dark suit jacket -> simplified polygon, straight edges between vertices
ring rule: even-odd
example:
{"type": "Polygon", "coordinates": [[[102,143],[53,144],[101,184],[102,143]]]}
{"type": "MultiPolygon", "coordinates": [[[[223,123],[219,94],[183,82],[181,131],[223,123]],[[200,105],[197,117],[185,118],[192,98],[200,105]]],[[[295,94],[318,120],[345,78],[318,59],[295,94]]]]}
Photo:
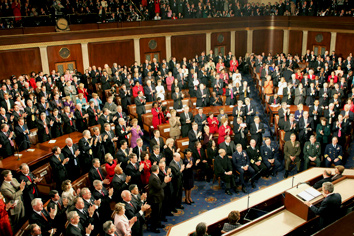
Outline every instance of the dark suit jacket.
{"type": "Polygon", "coordinates": [[[44,214],[45,218],[42,216],[33,211],[31,215],[30,214],[29,223],[32,224],[37,224],[41,228],[43,236],[44,235],[49,235],[48,231],[52,229],[53,228],[54,220],[51,219],[48,212],[47,211],[43,209],[42,212],[44,214]]]}
{"type": "Polygon", "coordinates": [[[28,175],[29,176],[31,180],[30,182],[29,178],[20,172],[19,175],[19,182],[22,182],[22,179],[25,183],[26,182],[25,188],[23,191],[23,197],[25,202],[29,204],[34,198],[38,197],[39,192],[38,191],[37,185],[34,183],[34,179],[35,177],[30,171],[28,175]],[[34,189],[34,194],[33,192],[34,189]]]}
{"type": "Polygon", "coordinates": [[[75,118],[76,122],[76,127],[79,132],[82,132],[88,128],[88,125],[87,118],[83,118],[84,115],[87,114],[85,110],[83,109],[82,109],[80,114],[80,111],[76,109],[74,113],[75,118]]]}
{"type": "MultiPolygon", "coordinates": [[[[132,151],[137,155],[138,159],[138,161],[142,161],[144,159],[142,158],[144,157],[140,156],[142,153],[140,155],[139,150],[138,146],[135,146],[132,151]]],[[[141,148],[142,152],[147,151],[146,145],[145,147],[144,144],[141,148]]]]}
{"type": "Polygon", "coordinates": [[[207,96],[203,98],[202,95],[202,93],[200,89],[198,88],[197,92],[196,93],[197,100],[196,103],[196,107],[204,107],[208,106],[209,102],[209,98],[210,96],[209,91],[206,87],[203,91],[203,95],[205,95],[207,96]]]}
{"type": "Polygon", "coordinates": [[[39,119],[37,120],[38,136],[38,142],[43,142],[47,141],[51,139],[51,131],[50,120],[47,116],[46,121],[46,125],[48,129],[49,133],[47,134],[44,126],[44,122],[43,121],[39,119]]]}
{"type": "Polygon", "coordinates": [[[91,167],[92,161],[92,155],[93,153],[92,148],[89,143],[85,138],[83,138],[79,140],[79,141],[80,159],[82,165],[86,167],[88,169],[90,165],[91,167]]]}
{"type": "Polygon", "coordinates": [[[129,184],[126,183],[125,180],[126,175],[124,174],[123,174],[124,176],[122,180],[118,175],[115,174],[112,180],[112,185],[114,190],[113,199],[114,199],[118,202],[121,202],[122,200],[121,195],[122,191],[127,190],[128,190],[129,184]]]}
{"type": "Polygon", "coordinates": [[[56,180],[61,183],[63,181],[67,179],[68,177],[67,173],[66,168],[62,163],[65,158],[63,154],[61,153],[59,156],[61,160],[59,160],[54,154],[50,159],[50,164],[52,169],[53,175],[54,180],[56,180]]]}
{"type": "Polygon", "coordinates": [[[159,203],[163,201],[164,197],[164,187],[166,187],[166,183],[160,181],[159,177],[152,173],[150,176],[149,183],[149,187],[148,202],[151,203],[159,203]]]}
{"type": "Polygon", "coordinates": [[[85,228],[84,228],[80,222],[78,223],[78,227],[74,226],[71,224],[70,223],[66,229],[66,236],[82,236],[86,234],[85,228]]]}
{"type": "Polygon", "coordinates": [[[129,149],[126,149],[124,154],[124,152],[121,148],[119,148],[114,157],[116,158],[114,159],[118,159],[118,161],[121,165],[122,169],[125,170],[125,168],[129,159],[129,149]]]}
{"type": "MultiPolygon", "coordinates": [[[[191,149],[195,147],[195,143],[201,139],[201,137],[199,138],[198,139],[193,129],[192,129],[188,132],[189,144],[189,148],[191,149]]],[[[198,130],[197,132],[199,132],[198,130]]]]}
{"type": "Polygon", "coordinates": [[[136,111],[138,115],[145,114],[146,112],[145,106],[146,102],[145,101],[141,101],[139,97],[140,96],[136,97],[134,101],[135,101],[136,107],[136,111]]]}
{"type": "Polygon", "coordinates": [[[69,158],[70,159],[68,163],[66,165],[67,171],[69,175],[75,174],[72,172],[76,172],[79,171],[80,173],[80,163],[79,156],[75,157],[75,152],[79,149],[77,144],[73,144],[73,146],[72,146],[74,154],[71,152],[68,146],[65,146],[62,150],[63,155],[64,153],[65,158],[69,158]]]}
{"type": "MultiPolygon", "coordinates": [[[[150,149],[152,153],[153,151],[153,147],[156,145],[158,145],[156,140],[154,136],[150,141],[150,149]]],[[[165,144],[162,137],[159,137],[159,142],[160,150],[160,154],[163,150],[163,148],[165,144]]]]}
{"type": "Polygon", "coordinates": [[[188,113],[190,121],[191,121],[190,123],[186,123],[186,116],[184,112],[180,114],[181,131],[183,137],[186,137],[188,135],[188,131],[191,130],[193,121],[194,121],[194,118],[192,112],[190,112],[188,113]]]}
{"type": "Polygon", "coordinates": [[[125,171],[126,175],[131,176],[131,180],[130,183],[133,184],[137,184],[140,188],[141,186],[141,175],[144,174],[144,169],[140,171],[139,170],[139,162],[138,162],[136,163],[135,164],[136,168],[134,167],[132,163],[127,164],[125,171]]]}
{"type": "Polygon", "coordinates": [[[0,132],[0,144],[3,146],[0,149],[0,155],[3,157],[7,157],[13,155],[13,147],[11,145],[9,138],[2,132],[0,132]]]}
{"type": "MultiPolygon", "coordinates": [[[[231,152],[231,156],[236,150],[236,146],[234,142],[232,140],[229,145],[231,152]]],[[[224,149],[227,153],[227,147],[225,142],[221,142],[223,143],[220,143],[219,148],[222,149],[224,149]]]]}
{"type": "Polygon", "coordinates": [[[125,214],[126,216],[129,220],[135,216],[137,217],[137,221],[134,224],[132,228],[132,235],[142,236],[143,234],[143,228],[142,228],[145,221],[145,217],[139,214],[140,207],[138,207],[133,201],[131,202],[130,202],[133,206],[126,202],[122,202],[125,204],[125,210],[126,208],[125,214]]]}
{"type": "Polygon", "coordinates": [[[101,167],[98,167],[98,170],[94,167],[92,167],[89,171],[89,177],[91,184],[92,184],[94,180],[98,180],[103,181],[105,179],[105,175],[104,175],[101,167]],[[101,175],[100,176],[98,172],[99,171],[101,175]]]}
{"type": "Polygon", "coordinates": [[[321,204],[319,208],[312,206],[310,208],[315,214],[320,216],[320,228],[325,227],[327,226],[336,220],[337,220],[340,215],[340,207],[342,202],[341,195],[337,193],[335,193],[328,195],[321,203],[321,204]]]}
{"type": "Polygon", "coordinates": [[[75,119],[76,119],[75,116],[71,118],[71,122],[72,121],[70,124],[70,119],[66,113],[63,113],[62,116],[63,124],[64,122],[63,129],[64,133],[67,134],[74,132],[76,130],[75,119]]]}
{"type": "MultiPolygon", "coordinates": [[[[97,122],[96,119],[96,115],[95,117],[94,112],[92,108],[90,107],[88,107],[87,110],[86,110],[89,115],[89,124],[87,125],[92,126],[99,124],[98,123],[98,114],[97,117],[97,122]]],[[[97,109],[96,112],[97,114],[97,109]]]]}
{"type": "Polygon", "coordinates": [[[220,176],[224,176],[224,173],[230,171],[234,170],[233,169],[230,159],[226,156],[225,155],[222,159],[219,155],[215,157],[214,164],[214,171],[215,175],[219,177],[220,176]]]}
{"type": "Polygon", "coordinates": [[[307,130],[307,132],[304,131],[306,131],[305,128],[304,117],[302,116],[299,120],[299,122],[298,123],[300,132],[299,133],[299,140],[304,142],[308,140],[310,136],[311,135],[312,135],[315,130],[315,126],[312,118],[309,117],[307,120],[308,125],[307,128],[311,128],[311,130],[307,130]]]}

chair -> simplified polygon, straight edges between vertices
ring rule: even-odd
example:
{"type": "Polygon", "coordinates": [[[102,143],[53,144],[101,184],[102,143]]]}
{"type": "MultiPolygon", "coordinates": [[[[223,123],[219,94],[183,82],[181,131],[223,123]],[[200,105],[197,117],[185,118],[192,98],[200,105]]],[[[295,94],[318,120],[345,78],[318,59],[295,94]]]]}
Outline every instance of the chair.
{"type": "Polygon", "coordinates": [[[30,130],[30,134],[28,135],[29,139],[30,142],[32,146],[36,145],[38,142],[38,128],[35,128],[30,130]]]}
{"type": "Polygon", "coordinates": [[[170,138],[170,124],[166,123],[168,124],[164,124],[158,125],[158,129],[160,132],[161,136],[167,139],[170,138]]]}
{"type": "Polygon", "coordinates": [[[178,139],[177,138],[176,143],[177,149],[180,148],[180,151],[183,152],[184,152],[184,150],[188,148],[189,142],[189,138],[187,137],[184,138],[178,139]]]}

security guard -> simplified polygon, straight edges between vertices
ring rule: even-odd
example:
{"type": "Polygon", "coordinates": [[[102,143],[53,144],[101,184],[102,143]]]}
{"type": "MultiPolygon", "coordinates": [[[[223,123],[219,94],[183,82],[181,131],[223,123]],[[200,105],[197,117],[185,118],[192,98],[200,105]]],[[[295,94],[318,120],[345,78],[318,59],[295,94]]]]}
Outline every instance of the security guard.
{"type": "Polygon", "coordinates": [[[242,150],[242,146],[241,144],[237,144],[236,148],[236,152],[233,153],[232,158],[232,163],[234,168],[240,175],[240,181],[242,185],[242,190],[245,194],[246,192],[245,188],[244,173],[247,172],[250,174],[251,178],[251,184],[253,189],[255,187],[254,182],[254,178],[255,173],[254,169],[250,166],[250,163],[249,158],[246,152],[242,150]]]}
{"type": "Polygon", "coordinates": [[[253,139],[250,140],[250,145],[247,149],[246,151],[248,156],[249,157],[252,168],[255,170],[256,174],[255,179],[257,179],[261,176],[265,176],[268,175],[267,167],[266,166],[262,161],[262,159],[259,148],[256,145],[256,141],[253,139]]]}
{"type": "Polygon", "coordinates": [[[307,170],[310,162],[315,162],[316,166],[316,167],[320,167],[321,162],[320,158],[321,152],[321,146],[319,142],[316,142],[316,137],[313,135],[310,136],[310,141],[307,141],[304,146],[303,150],[304,156],[304,170],[307,170]]]}
{"type": "Polygon", "coordinates": [[[296,136],[293,132],[290,137],[290,140],[285,142],[284,149],[285,169],[284,179],[285,178],[287,178],[289,173],[289,168],[291,163],[295,164],[298,172],[300,171],[300,167],[301,161],[299,157],[301,153],[301,146],[299,141],[296,141],[296,136]]]}
{"type": "Polygon", "coordinates": [[[277,159],[278,148],[276,145],[272,145],[271,142],[271,140],[268,136],[265,140],[265,145],[261,146],[261,155],[264,163],[268,169],[268,172],[273,174],[272,175],[272,176],[276,176],[279,170],[280,171],[282,169],[282,165],[281,164],[277,159]]]}
{"type": "Polygon", "coordinates": [[[327,144],[324,155],[325,161],[325,165],[326,167],[330,167],[333,162],[335,166],[340,165],[341,165],[343,157],[343,153],[342,146],[338,144],[338,139],[337,137],[333,137],[332,139],[332,143],[331,144],[327,144]]]}

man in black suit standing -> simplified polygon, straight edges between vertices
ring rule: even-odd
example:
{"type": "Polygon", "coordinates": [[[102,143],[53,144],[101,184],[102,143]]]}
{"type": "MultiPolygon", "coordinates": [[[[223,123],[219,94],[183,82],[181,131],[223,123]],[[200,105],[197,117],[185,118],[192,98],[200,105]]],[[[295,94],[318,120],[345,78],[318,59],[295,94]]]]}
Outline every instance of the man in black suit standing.
{"type": "Polygon", "coordinates": [[[184,209],[184,208],[181,204],[182,200],[182,196],[183,178],[183,172],[185,168],[185,166],[182,161],[181,158],[180,154],[176,152],[176,153],[173,154],[173,159],[170,163],[169,166],[171,169],[172,174],[173,178],[171,184],[172,182],[172,194],[171,203],[173,204],[172,208],[184,209]]]}
{"type": "Polygon", "coordinates": [[[289,119],[289,121],[285,122],[284,128],[285,134],[284,141],[289,141],[290,139],[291,134],[295,134],[297,137],[298,129],[299,131],[299,126],[295,119],[295,118],[294,114],[290,114],[289,119]]]}
{"type": "Polygon", "coordinates": [[[205,89],[205,85],[201,83],[199,86],[199,88],[196,93],[197,100],[196,103],[196,107],[205,107],[209,105],[209,98],[210,96],[209,91],[206,87],[205,89]]]}
{"type": "Polygon", "coordinates": [[[141,176],[144,172],[144,166],[142,163],[140,166],[137,157],[138,156],[134,153],[133,153],[129,155],[130,162],[128,163],[126,167],[125,172],[128,176],[131,176],[131,184],[135,184],[141,189],[143,188],[141,178],[141,176]]]}
{"type": "Polygon", "coordinates": [[[107,123],[109,124],[111,121],[110,110],[107,108],[103,108],[102,113],[98,119],[98,122],[101,126],[101,133],[104,129],[104,125],[107,123]]]}
{"type": "Polygon", "coordinates": [[[99,208],[98,209],[100,217],[102,222],[104,222],[112,218],[111,217],[112,212],[110,206],[111,201],[113,196],[114,190],[113,188],[109,188],[108,190],[103,186],[102,181],[98,180],[94,180],[93,183],[94,189],[92,193],[93,196],[95,200],[101,200],[101,203],[99,208]]]}
{"type": "Polygon", "coordinates": [[[136,142],[138,144],[133,148],[132,152],[137,155],[137,158],[138,162],[139,162],[144,160],[143,153],[143,152],[147,151],[146,146],[143,145],[143,140],[140,138],[138,138],[136,142]]]}
{"type": "Polygon", "coordinates": [[[53,126],[54,122],[54,121],[49,119],[44,112],[40,114],[40,119],[37,120],[38,136],[38,142],[40,143],[48,141],[51,139],[51,131],[50,127],[53,126]]]}
{"type": "Polygon", "coordinates": [[[121,195],[122,191],[127,190],[128,190],[129,183],[131,179],[131,176],[127,176],[123,171],[123,170],[120,165],[117,165],[115,168],[115,174],[112,180],[112,184],[114,191],[114,195],[113,197],[117,202],[121,202],[122,200],[121,195]]]}
{"type": "Polygon", "coordinates": [[[120,147],[115,155],[115,159],[118,159],[118,161],[123,169],[125,169],[127,164],[129,160],[129,156],[132,152],[132,149],[129,149],[128,146],[128,142],[126,140],[122,140],[120,143],[120,147]]]}
{"type": "Polygon", "coordinates": [[[53,225],[57,230],[58,232],[62,232],[63,227],[65,224],[67,219],[66,218],[66,211],[68,207],[68,198],[64,197],[66,198],[61,199],[59,194],[57,190],[51,190],[49,193],[50,202],[49,202],[47,206],[47,210],[50,212],[53,208],[56,212],[56,214],[55,219],[53,225]]]}
{"type": "Polygon", "coordinates": [[[84,227],[81,223],[80,221],[80,217],[77,211],[72,211],[67,214],[67,218],[69,223],[66,229],[66,236],[73,236],[90,235],[93,229],[93,227],[90,223],[86,229],[84,227]]]}
{"type": "Polygon", "coordinates": [[[313,119],[309,117],[309,113],[308,111],[304,111],[303,114],[299,120],[298,124],[299,132],[299,139],[302,145],[302,146],[309,140],[311,135],[315,130],[313,119]]]}
{"type": "Polygon", "coordinates": [[[93,140],[91,137],[90,131],[89,130],[85,130],[83,133],[83,139],[82,137],[79,141],[79,145],[78,143],[81,156],[80,154],[80,156],[81,167],[82,167],[84,173],[87,173],[91,166],[93,155],[92,147],[93,145],[93,140]]]}
{"type": "Polygon", "coordinates": [[[89,104],[89,106],[86,111],[87,111],[87,112],[89,116],[89,121],[88,125],[91,126],[97,125],[98,124],[99,114],[100,116],[100,111],[96,109],[93,101],[90,101],[89,104]]]}
{"type": "Polygon", "coordinates": [[[284,129],[285,123],[286,122],[289,120],[290,113],[290,109],[287,108],[287,104],[286,102],[282,102],[281,106],[283,106],[278,110],[279,120],[279,127],[280,129],[284,129]]]}
{"type": "Polygon", "coordinates": [[[203,112],[203,108],[199,108],[198,110],[198,114],[195,115],[194,119],[195,123],[199,124],[198,125],[198,129],[199,131],[203,131],[203,126],[207,124],[207,118],[205,114],[203,112]]]}
{"type": "Polygon", "coordinates": [[[193,123],[192,125],[192,129],[188,132],[189,144],[189,149],[193,149],[195,146],[195,144],[196,142],[201,140],[202,138],[202,132],[200,131],[198,131],[198,125],[197,123],[193,123]]]}
{"type": "Polygon", "coordinates": [[[184,112],[180,114],[181,130],[182,137],[187,137],[188,135],[189,130],[193,129],[192,128],[192,124],[194,120],[193,113],[191,112],[189,112],[189,107],[187,106],[184,107],[184,112]]]}
{"type": "Polygon", "coordinates": [[[74,121],[76,118],[73,113],[70,113],[70,107],[66,106],[64,109],[64,113],[62,114],[63,122],[64,123],[63,128],[64,134],[68,134],[74,132],[76,129],[75,123],[74,121]]]}
{"type": "Polygon", "coordinates": [[[14,133],[13,132],[9,132],[9,125],[6,124],[2,124],[1,126],[0,139],[0,155],[5,158],[9,156],[13,155],[14,151],[14,146],[13,137],[14,133]]]}
{"type": "Polygon", "coordinates": [[[156,91],[155,86],[151,84],[151,80],[147,80],[146,82],[146,86],[144,86],[144,93],[146,97],[146,101],[149,102],[155,101],[156,99],[156,91]]]}
{"type": "Polygon", "coordinates": [[[139,91],[137,96],[134,101],[135,101],[136,107],[136,112],[138,116],[139,125],[142,127],[142,122],[141,115],[146,113],[145,105],[146,103],[146,99],[143,95],[142,91],[139,91]]]}
{"type": "Polygon", "coordinates": [[[23,191],[23,197],[25,209],[26,212],[31,212],[31,202],[33,199],[38,197],[39,195],[38,189],[36,184],[42,180],[41,178],[37,178],[31,173],[27,164],[23,162],[20,166],[20,170],[19,177],[18,176],[19,182],[25,181],[24,182],[26,183],[25,187],[23,191]]]}
{"type": "Polygon", "coordinates": [[[153,132],[154,136],[155,137],[150,140],[150,148],[153,152],[154,150],[154,146],[158,146],[161,153],[163,150],[165,145],[164,141],[162,137],[160,137],[160,131],[156,129],[153,132]]]}
{"type": "Polygon", "coordinates": [[[68,176],[67,171],[65,165],[69,162],[69,158],[65,158],[63,154],[61,152],[61,148],[57,146],[56,146],[52,148],[53,155],[50,159],[49,161],[52,169],[53,178],[56,183],[56,186],[58,186],[59,190],[63,181],[68,179],[68,176]]]}
{"type": "Polygon", "coordinates": [[[171,177],[167,176],[165,176],[164,181],[162,184],[158,175],[159,173],[159,167],[156,165],[152,165],[151,169],[151,173],[152,173],[149,180],[149,193],[148,202],[151,206],[152,211],[151,220],[152,224],[151,225],[151,231],[155,233],[160,233],[160,231],[156,228],[164,228],[161,224],[161,213],[162,205],[164,198],[164,189],[171,180],[171,177]]]}
{"type": "Polygon", "coordinates": [[[320,216],[320,219],[319,228],[323,228],[329,225],[333,222],[339,218],[341,211],[341,207],[342,199],[340,194],[338,193],[333,193],[334,189],[334,185],[330,182],[326,182],[322,184],[322,188],[324,199],[321,203],[320,207],[313,206],[310,202],[305,202],[306,205],[310,207],[310,208],[315,214],[320,216]]]}
{"type": "Polygon", "coordinates": [[[110,184],[109,179],[106,179],[102,169],[100,165],[100,162],[98,158],[94,158],[92,161],[92,166],[90,170],[89,171],[89,179],[92,184],[95,180],[99,180],[101,181],[105,184],[110,184]]]}
{"type": "Polygon", "coordinates": [[[251,135],[251,139],[254,139],[256,141],[258,149],[262,144],[263,142],[262,136],[265,131],[263,123],[260,123],[260,119],[257,115],[254,119],[254,123],[251,124],[250,131],[251,135]]]}
{"type": "Polygon", "coordinates": [[[109,153],[113,156],[115,155],[115,146],[114,141],[115,143],[118,139],[115,135],[113,131],[111,130],[111,126],[109,123],[105,123],[107,124],[104,124],[104,130],[101,131],[101,136],[103,139],[103,144],[105,151],[106,154],[109,153]]]}
{"type": "Polygon", "coordinates": [[[77,145],[78,144],[73,144],[73,142],[71,138],[67,138],[65,141],[66,145],[62,150],[63,155],[64,153],[65,158],[69,158],[69,161],[67,165],[66,166],[67,171],[69,175],[70,180],[74,181],[75,180],[81,176],[81,170],[80,163],[79,159],[80,151],[77,145]]]}
{"type": "Polygon", "coordinates": [[[141,208],[136,205],[131,201],[132,199],[131,193],[127,190],[124,190],[121,195],[123,202],[125,205],[125,214],[126,216],[129,220],[133,218],[133,217],[137,217],[137,220],[132,227],[132,235],[137,236],[143,236],[143,225],[145,221],[145,219],[144,212],[149,209],[150,209],[150,205],[146,204],[142,205],[141,208]]]}
{"type": "MultiPolygon", "coordinates": [[[[118,123],[115,128],[115,133],[118,138],[118,143],[120,146],[120,142],[124,140],[127,141],[128,141],[128,136],[131,131],[131,127],[128,127],[127,128],[125,119],[121,117],[122,118],[118,118],[118,123]]],[[[119,114],[118,112],[117,114],[119,114]]]]}
{"type": "Polygon", "coordinates": [[[49,212],[43,208],[43,203],[41,199],[39,198],[35,198],[31,203],[33,210],[29,218],[29,223],[32,224],[36,224],[41,228],[44,235],[50,235],[53,231],[54,233],[58,230],[54,227],[55,221],[56,213],[55,209],[50,209],[50,211],[49,212]]]}
{"type": "Polygon", "coordinates": [[[161,160],[165,161],[165,157],[164,157],[162,152],[160,152],[160,147],[157,145],[153,146],[152,149],[153,151],[150,156],[150,160],[153,165],[158,165],[161,160]]]}
{"type": "Polygon", "coordinates": [[[86,129],[88,128],[87,119],[89,116],[86,112],[86,111],[82,109],[82,105],[81,104],[77,104],[76,107],[76,111],[75,109],[74,115],[75,117],[77,130],[80,132],[82,132],[86,129]]]}

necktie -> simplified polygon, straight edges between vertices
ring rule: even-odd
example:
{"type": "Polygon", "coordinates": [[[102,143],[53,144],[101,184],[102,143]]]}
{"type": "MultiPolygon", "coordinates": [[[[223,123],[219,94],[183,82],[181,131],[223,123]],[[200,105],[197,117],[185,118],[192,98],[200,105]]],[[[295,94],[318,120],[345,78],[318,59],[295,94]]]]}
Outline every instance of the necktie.
{"type": "Polygon", "coordinates": [[[102,175],[101,174],[98,168],[96,169],[99,175],[101,180],[103,181],[102,175]]]}
{"type": "Polygon", "coordinates": [[[70,126],[74,125],[73,124],[73,123],[70,117],[69,118],[69,114],[68,116],[70,121],[70,126]]]}
{"type": "MultiPolygon", "coordinates": [[[[11,146],[14,146],[14,144],[13,140],[10,139],[9,141],[10,141],[11,146]]],[[[9,137],[9,135],[10,134],[6,133],[6,136],[9,137]]]]}
{"type": "Polygon", "coordinates": [[[43,212],[41,212],[41,215],[45,220],[46,221],[48,222],[48,220],[45,216],[43,212]]]}
{"type": "MultiPolygon", "coordinates": [[[[98,119],[97,114],[95,117],[96,122],[98,119]]],[[[94,113],[96,113],[95,109],[93,109],[94,113]]]]}
{"type": "Polygon", "coordinates": [[[49,130],[47,124],[46,126],[46,122],[44,122],[44,123],[46,134],[49,134],[49,130]]]}
{"type": "Polygon", "coordinates": [[[231,89],[231,99],[233,99],[234,98],[233,93],[232,87],[231,89]]]}
{"type": "Polygon", "coordinates": [[[341,137],[341,123],[339,123],[338,126],[339,130],[338,131],[338,137],[341,137]]]}
{"type": "Polygon", "coordinates": [[[60,210],[61,210],[61,205],[59,201],[58,200],[57,204],[60,210]]]}
{"type": "Polygon", "coordinates": [[[276,99],[274,99],[274,104],[276,104],[276,99]]]}
{"type": "Polygon", "coordinates": [[[129,206],[130,204],[134,209],[134,205],[133,207],[132,203],[129,202],[129,206]]]}
{"type": "Polygon", "coordinates": [[[101,190],[102,197],[103,196],[105,196],[104,192],[101,190]]]}
{"type": "Polygon", "coordinates": [[[287,115],[285,109],[284,111],[284,116],[285,114],[284,121],[287,121],[287,115]]]}
{"type": "MultiPolygon", "coordinates": [[[[28,178],[31,183],[32,183],[32,181],[29,175],[25,176],[28,178]]],[[[33,185],[33,190],[32,192],[34,195],[35,191],[35,187],[33,185]]]]}

